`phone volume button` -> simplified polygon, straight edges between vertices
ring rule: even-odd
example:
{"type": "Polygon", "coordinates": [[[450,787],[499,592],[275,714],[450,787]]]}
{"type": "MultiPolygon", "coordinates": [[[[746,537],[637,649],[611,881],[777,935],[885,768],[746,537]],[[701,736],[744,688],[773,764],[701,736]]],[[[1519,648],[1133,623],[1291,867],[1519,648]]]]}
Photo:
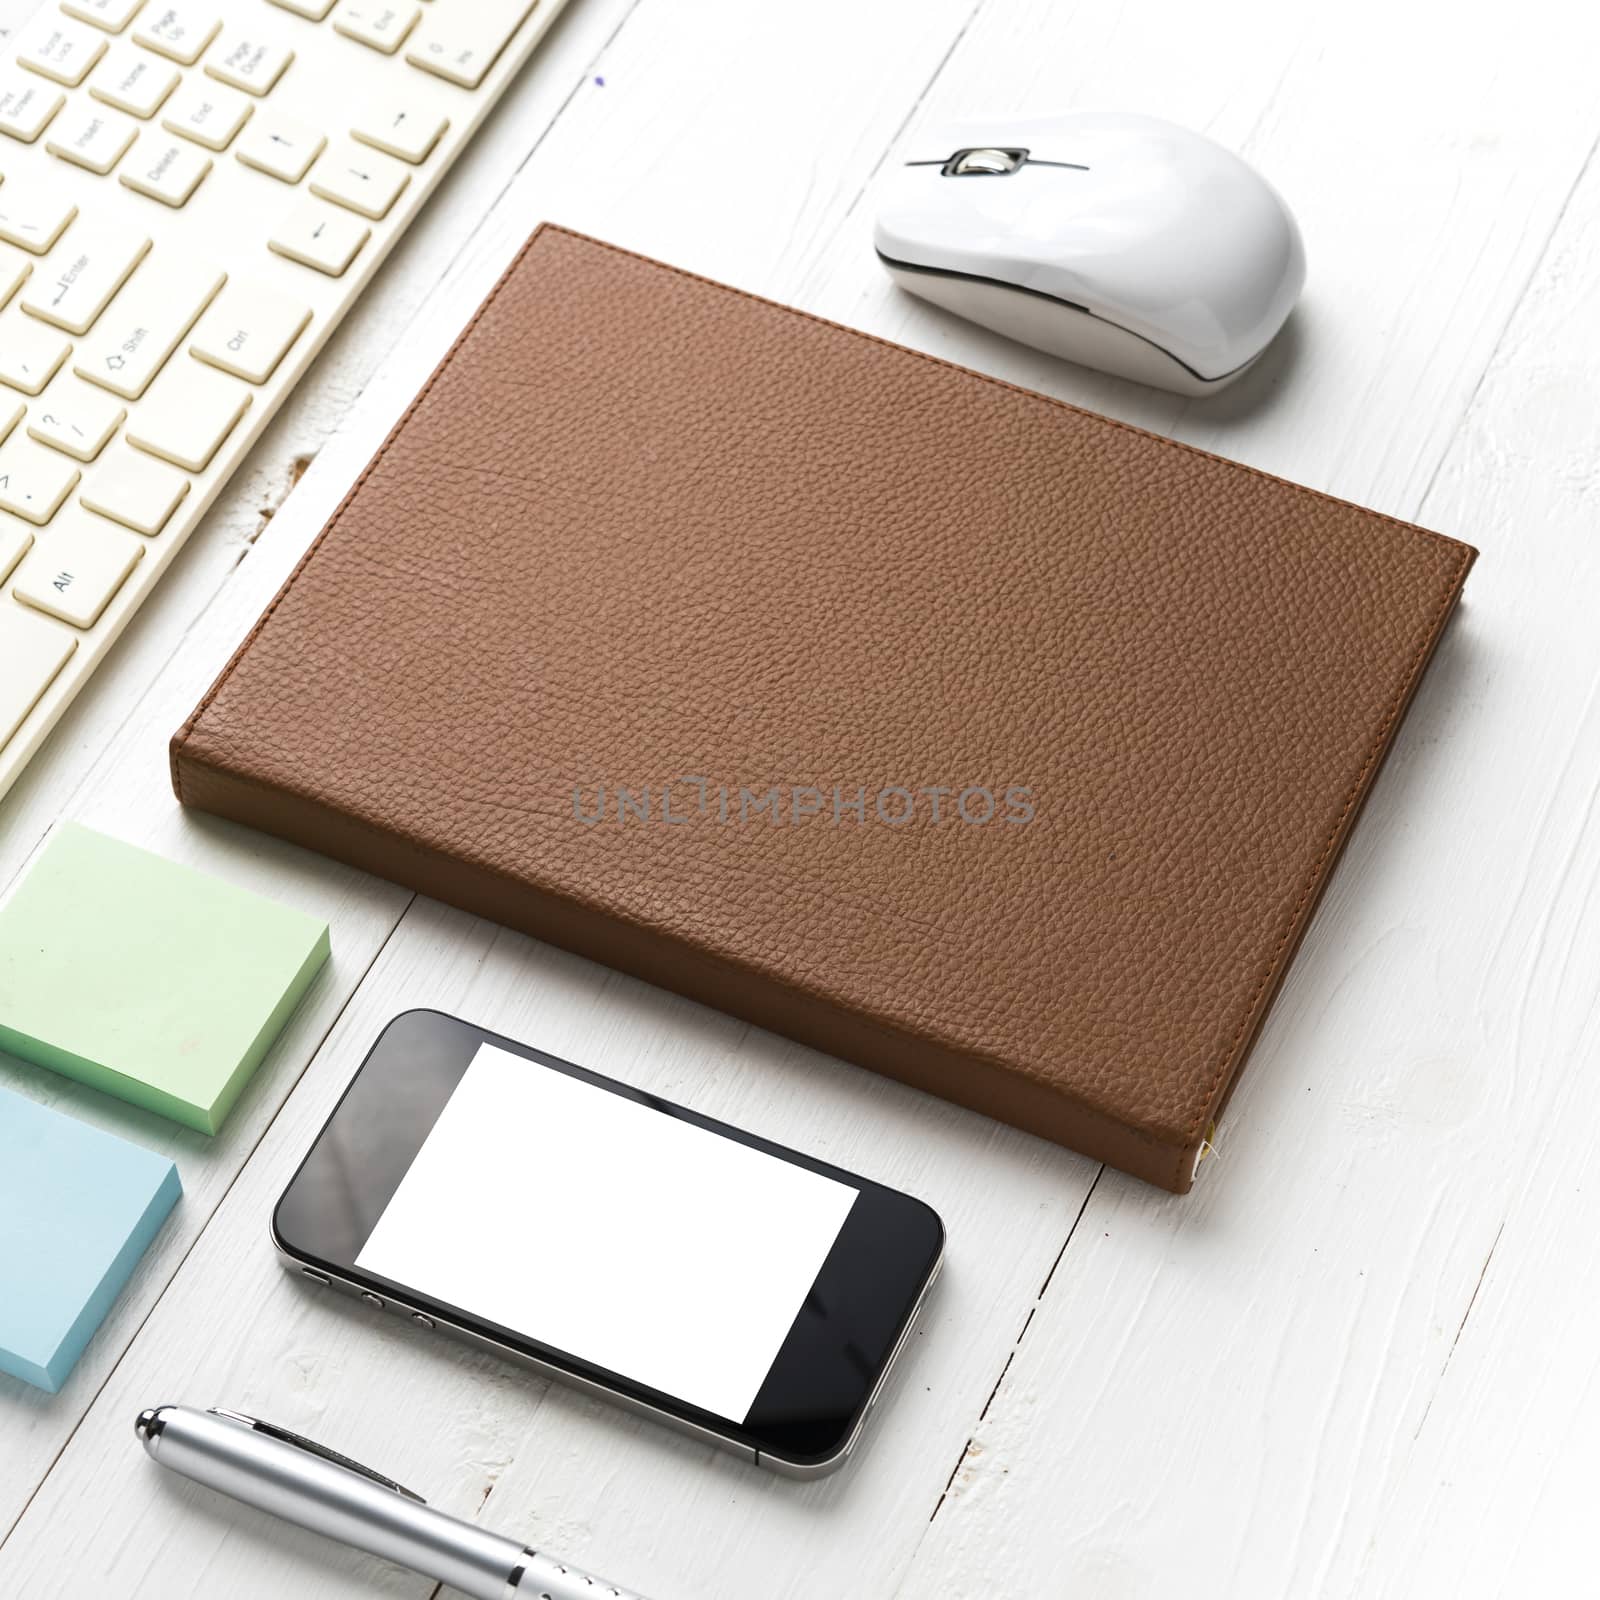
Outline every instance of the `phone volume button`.
{"type": "Polygon", "coordinates": [[[331,1282],[330,1278],[308,1267],[301,1267],[303,1276],[322,1286],[329,1286],[331,1282]]]}
{"type": "Polygon", "coordinates": [[[410,1315],[412,1320],[424,1328],[431,1330],[435,1328],[435,1324],[433,1320],[424,1314],[415,1312],[410,1315]]]}
{"type": "Polygon", "coordinates": [[[378,1296],[370,1292],[363,1292],[361,1299],[374,1308],[380,1310],[384,1309],[385,1302],[378,1296]]]}

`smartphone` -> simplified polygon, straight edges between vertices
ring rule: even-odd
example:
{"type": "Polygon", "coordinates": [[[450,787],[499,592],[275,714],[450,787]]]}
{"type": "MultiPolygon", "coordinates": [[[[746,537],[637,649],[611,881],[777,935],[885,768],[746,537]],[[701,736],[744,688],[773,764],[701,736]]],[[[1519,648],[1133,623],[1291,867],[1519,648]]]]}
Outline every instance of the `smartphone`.
{"type": "Polygon", "coordinates": [[[795,1477],[824,1475],[845,1460],[941,1265],[944,1229],[935,1211],[919,1200],[440,1012],[414,1009],[393,1019],[377,1040],[279,1201],[272,1222],[274,1244],[289,1269],[411,1321],[497,1351],[795,1477]]]}

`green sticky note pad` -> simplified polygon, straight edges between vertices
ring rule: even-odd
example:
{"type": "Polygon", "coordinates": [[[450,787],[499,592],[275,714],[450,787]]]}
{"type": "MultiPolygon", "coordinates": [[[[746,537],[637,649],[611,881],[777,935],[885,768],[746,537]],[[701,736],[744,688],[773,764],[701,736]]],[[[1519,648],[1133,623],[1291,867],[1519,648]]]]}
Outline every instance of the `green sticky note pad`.
{"type": "Polygon", "coordinates": [[[0,1047],[204,1132],[214,1134],[330,952],[326,923],[76,824],[60,824],[0,916],[0,1047]]]}

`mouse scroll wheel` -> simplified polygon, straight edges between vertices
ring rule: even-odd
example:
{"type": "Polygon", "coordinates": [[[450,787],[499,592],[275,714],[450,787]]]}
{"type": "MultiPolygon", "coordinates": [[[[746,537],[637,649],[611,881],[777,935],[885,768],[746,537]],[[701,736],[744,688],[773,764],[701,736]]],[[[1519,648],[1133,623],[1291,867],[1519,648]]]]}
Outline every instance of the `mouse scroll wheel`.
{"type": "Polygon", "coordinates": [[[1007,175],[1024,165],[1028,157],[1028,151],[1024,149],[991,147],[980,147],[957,151],[944,166],[944,176],[1007,175]]]}

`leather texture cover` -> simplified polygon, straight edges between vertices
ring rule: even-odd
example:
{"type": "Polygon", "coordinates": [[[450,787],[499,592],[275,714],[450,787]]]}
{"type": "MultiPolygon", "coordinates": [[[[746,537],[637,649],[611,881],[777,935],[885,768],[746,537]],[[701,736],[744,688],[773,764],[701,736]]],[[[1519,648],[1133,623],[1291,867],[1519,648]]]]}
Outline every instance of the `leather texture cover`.
{"type": "Polygon", "coordinates": [[[536,231],[172,744],[173,783],[182,802],[273,832],[1015,1124],[1180,1193],[1247,1054],[1476,556],[1464,544],[552,226],[536,231]]]}

